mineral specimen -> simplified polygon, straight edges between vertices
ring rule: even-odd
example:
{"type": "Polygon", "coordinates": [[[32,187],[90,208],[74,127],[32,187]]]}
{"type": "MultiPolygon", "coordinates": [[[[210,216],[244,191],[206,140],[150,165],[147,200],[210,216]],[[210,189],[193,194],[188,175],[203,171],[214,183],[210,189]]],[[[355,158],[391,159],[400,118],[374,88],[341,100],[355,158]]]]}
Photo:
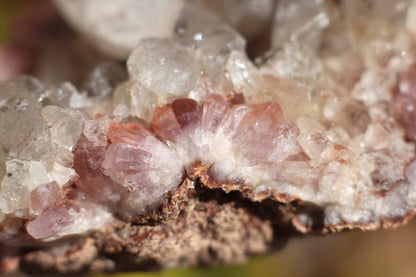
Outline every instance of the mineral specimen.
{"type": "Polygon", "coordinates": [[[314,0],[244,1],[241,9],[237,1],[196,1],[184,2],[172,1],[165,7],[162,1],[107,1],[82,0],[76,1],[56,1],[65,16],[85,36],[100,43],[105,49],[120,42],[109,54],[122,56],[129,52],[125,67],[116,62],[103,63],[87,76],[81,90],[68,83],[49,86],[32,77],[22,77],[2,82],[0,88],[0,245],[9,250],[0,256],[4,264],[14,256],[23,270],[36,265],[47,271],[71,272],[141,268],[148,266],[163,267],[237,261],[247,255],[266,251],[285,234],[333,232],[349,228],[370,229],[395,226],[406,222],[416,211],[415,141],[416,95],[416,58],[413,20],[416,5],[414,1],[379,2],[314,0]],[[254,63],[246,54],[246,40],[268,33],[271,49],[254,63]],[[166,20],[152,31],[154,13],[166,20]],[[245,18],[249,18],[253,28],[245,30],[245,18]],[[148,13],[146,17],[136,17],[136,12],[148,13]],[[114,253],[129,258],[123,261],[114,253]],[[100,11],[91,12],[99,4],[100,11]],[[85,254],[86,260],[76,259],[85,254]]]}

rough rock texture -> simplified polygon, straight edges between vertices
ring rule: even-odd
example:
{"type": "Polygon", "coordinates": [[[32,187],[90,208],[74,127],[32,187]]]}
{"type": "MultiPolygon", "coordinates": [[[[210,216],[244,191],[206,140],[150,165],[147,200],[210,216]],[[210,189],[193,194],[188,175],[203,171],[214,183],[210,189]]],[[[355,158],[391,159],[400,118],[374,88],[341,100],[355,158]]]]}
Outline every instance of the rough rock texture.
{"type": "MultiPolygon", "coordinates": [[[[129,25],[138,23],[132,17],[111,26],[101,21],[116,15],[130,14],[131,2],[105,2],[93,17],[87,11],[99,1],[56,1],[70,21],[75,19],[70,12],[77,5],[84,5],[85,15],[73,24],[92,40],[99,33],[107,40],[119,35],[137,39],[125,64],[118,62],[104,62],[86,76],[79,89],[69,83],[49,85],[31,77],[20,77],[0,83],[0,265],[2,272],[12,270],[70,273],[164,268],[178,266],[237,262],[249,255],[263,253],[279,247],[290,237],[305,234],[322,234],[355,228],[363,230],[394,227],[406,222],[416,211],[415,111],[416,99],[416,44],[412,22],[416,1],[403,1],[393,4],[387,1],[365,6],[362,1],[298,0],[243,2],[240,11],[236,1],[189,1],[175,15],[175,31],[170,38],[147,37],[147,33],[131,34],[129,25]],[[267,36],[271,49],[254,63],[246,53],[246,40],[255,41],[257,36],[267,36]],[[254,29],[239,33],[244,27],[246,17],[254,29]],[[117,5],[118,14],[108,7],[117,5]],[[114,32],[114,27],[121,28],[120,33],[114,32]]],[[[149,20],[140,17],[139,24],[151,24],[149,20]]]]}
{"type": "Polygon", "coordinates": [[[232,201],[219,205],[215,199],[192,200],[186,211],[184,211],[176,218],[157,225],[134,225],[120,222],[109,228],[95,234],[88,238],[82,238],[70,247],[66,246],[58,253],[48,249],[31,252],[21,257],[22,266],[30,271],[33,270],[33,266],[41,266],[41,271],[57,271],[62,273],[84,271],[109,270],[143,270],[156,269],[163,267],[207,265],[229,263],[244,260],[247,253],[258,254],[269,250],[273,240],[273,227],[271,221],[265,220],[246,207],[242,207],[232,201]]]}

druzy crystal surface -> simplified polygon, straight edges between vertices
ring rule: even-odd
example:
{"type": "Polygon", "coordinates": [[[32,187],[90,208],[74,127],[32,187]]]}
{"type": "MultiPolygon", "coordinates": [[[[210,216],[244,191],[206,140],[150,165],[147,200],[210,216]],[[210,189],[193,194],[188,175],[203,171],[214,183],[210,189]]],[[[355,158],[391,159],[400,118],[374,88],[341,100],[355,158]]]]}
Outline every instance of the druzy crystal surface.
{"type": "Polygon", "coordinates": [[[330,1],[323,0],[231,1],[155,1],[151,3],[144,1],[55,1],[71,23],[98,48],[119,44],[110,55],[122,56],[127,50],[129,55],[125,63],[105,63],[96,68],[86,79],[86,86],[79,89],[69,83],[43,85],[41,80],[24,76],[0,83],[0,243],[30,245],[34,240],[52,241],[72,235],[81,235],[108,227],[116,220],[135,223],[158,221],[157,213],[161,208],[172,209],[166,200],[191,182],[208,190],[239,191],[244,199],[257,204],[268,199],[294,208],[290,223],[301,232],[309,232],[314,218],[301,207],[313,207],[321,212],[321,232],[352,228],[369,229],[405,221],[414,214],[416,207],[416,163],[415,158],[416,124],[416,60],[415,1],[330,1]],[[254,59],[249,59],[246,49],[255,42],[262,44],[265,36],[270,43],[268,51],[254,59]],[[138,11],[166,19],[154,33],[148,31],[153,25],[151,18],[134,16],[138,11]],[[89,10],[98,5],[103,9],[93,14],[89,10]],[[82,16],[73,12],[83,6],[82,16]],[[168,2],[175,10],[163,5],[168,2]]]}

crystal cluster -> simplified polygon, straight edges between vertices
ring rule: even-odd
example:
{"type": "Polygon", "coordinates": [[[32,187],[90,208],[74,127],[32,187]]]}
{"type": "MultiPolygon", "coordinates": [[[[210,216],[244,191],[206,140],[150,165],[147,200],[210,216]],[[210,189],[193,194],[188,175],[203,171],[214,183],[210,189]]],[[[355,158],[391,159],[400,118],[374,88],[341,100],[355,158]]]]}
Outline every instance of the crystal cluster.
{"type": "MultiPolygon", "coordinates": [[[[199,183],[208,188],[220,188],[227,192],[245,187],[244,197],[255,202],[268,198],[286,204],[298,201],[322,208],[324,230],[359,227],[371,228],[412,215],[416,207],[415,140],[416,98],[415,1],[333,1],[327,0],[231,1],[100,1],[88,0],[66,1],[55,0],[57,5],[69,22],[98,48],[111,56],[126,57],[127,78],[124,67],[117,63],[105,63],[91,73],[84,89],[79,90],[68,82],[49,87],[32,77],[22,77],[2,82],[0,90],[0,242],[30,243],[32,239],[48,241],[106,227],[116,218],[126,221],[140,222],[140,218],[158,209],[162,202],[188,180],[199,183]],[[253,60],[246,53],[247,45],[266,37],[271,43],[267,52],[253,60]]],[[[292,221],[297,228],[306,232],[310,218],[300,212],[292,221]]]]}

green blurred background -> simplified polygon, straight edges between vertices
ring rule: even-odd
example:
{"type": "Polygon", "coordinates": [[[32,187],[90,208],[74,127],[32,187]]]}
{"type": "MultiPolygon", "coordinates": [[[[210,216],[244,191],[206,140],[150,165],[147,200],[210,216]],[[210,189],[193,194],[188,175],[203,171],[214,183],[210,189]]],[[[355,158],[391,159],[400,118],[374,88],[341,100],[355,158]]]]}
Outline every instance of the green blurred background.
{"type": "MultiPolygon", "coordinates": [[[[115,276],[122,277],[144,276],[160,277],[215,276],[219,277],[224,276],[230,277],[235,276],[243,277],[248,276],[315,276],[319,277],[332,276],[370,276],[389,277],[393,276],[404,277],[416,277],[416,223],[414,219],[406,226],[393,230],[383,230],[367,232],[351,231],[324,237],[307,237],[300,239],[293,239],[280,251],[266,255],[250,258],[243,264],[210,268],[186,269],[171,269],[160,272],[146,273],[102,274],[89,275],[93,277],[115,276]]],[[[30,13],[42,0],[0,0],[0,50],[12,46],[11,23],[24,14],[30,13]]]]}
{"type": "Polygon", "coordinates": [[[29,1],[23,1],[17,0],[13,1],[9,0],[0,0],[0,43],[3,45],[7,44],[10,40],[10,25],[13,20],[25,11],[30,10],[30,5],[32,4],[26,3],[29,1]]]}

